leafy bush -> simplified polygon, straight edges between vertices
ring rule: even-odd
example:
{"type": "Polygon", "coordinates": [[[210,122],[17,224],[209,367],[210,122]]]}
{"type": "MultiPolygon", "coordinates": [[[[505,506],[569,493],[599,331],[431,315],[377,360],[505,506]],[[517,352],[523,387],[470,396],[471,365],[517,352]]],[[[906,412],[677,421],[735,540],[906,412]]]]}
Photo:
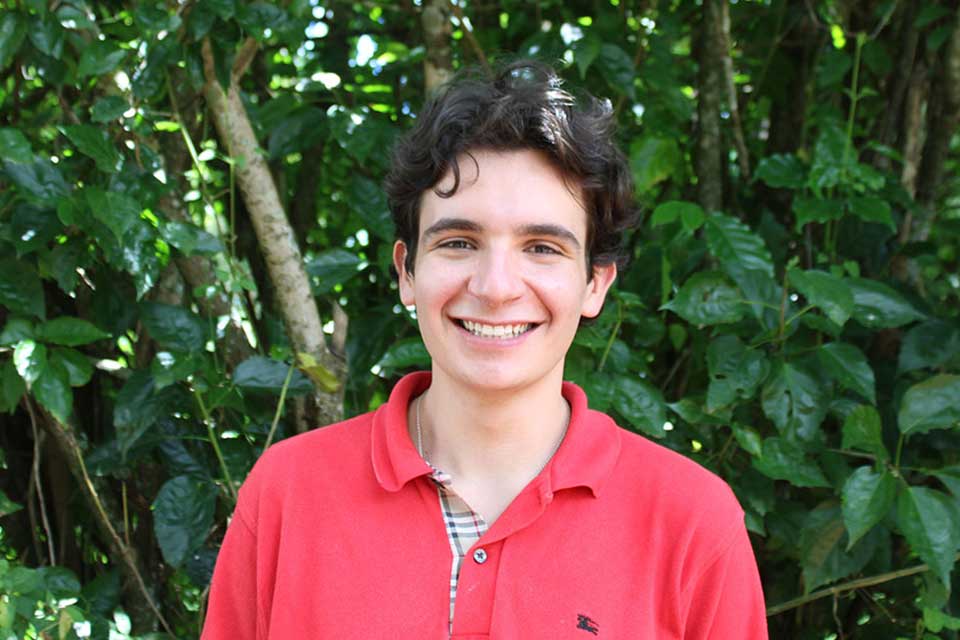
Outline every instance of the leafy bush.
{"type": "MultiPolygon", "coordinates": [[[[401,373],[430,365],[412,317],[399,305],[390,265],[393,229],[379,185],[388,163],[387,148],[423,102],[425,48],[419,11],[409,4],[219,2],[194,3],[10,2],[0,17],[0,383],[2,478],[0,482],[0,630],[9,637],[197,637],[216,552],[241,481],[265,446],[343,411],[349,416],[378,406],[401,373]],[[273,281],[249,180],[260,170],[274,187],[294,231],[284,240],[309,279],[327,343],[313,354],[299,346],[284,285],[273,281]],[[260,149],[232,155],[240,122],[222,122],[231,86],[236,87],[260,149]]],[[[770,608],[771,638],[955,638],[960,622],[951,589],[960,537],[960,322],[958,149],[960,38],[956,6],[929,2],[839,7],[832,2],[647,3],[578,6],[549,1],[452,4],[451,65],[461,67],[503,50],[558,61],[571,84],[611,98],[645,212],[644,223],[628,238],[633,258],[598,320],[580,330],[568,359],[567,376],[587,389],[593,407],[713,469],[732,485],[746,510],[770,608]]]]}

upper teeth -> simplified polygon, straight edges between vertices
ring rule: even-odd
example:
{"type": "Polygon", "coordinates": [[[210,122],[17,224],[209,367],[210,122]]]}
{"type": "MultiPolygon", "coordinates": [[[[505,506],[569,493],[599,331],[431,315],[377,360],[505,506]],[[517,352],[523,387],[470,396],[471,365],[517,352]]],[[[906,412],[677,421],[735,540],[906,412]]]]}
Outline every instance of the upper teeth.
{"type": "Polygon", "coordinates": [[[527,331],[531,327],[530,323],[511,325],[490,325],[473,322],[468,320],[464,320],[463,324],[466,329],[472,333],[479,336],[486,337],[502,338],[503,339],[515,337],[527,331]]]}

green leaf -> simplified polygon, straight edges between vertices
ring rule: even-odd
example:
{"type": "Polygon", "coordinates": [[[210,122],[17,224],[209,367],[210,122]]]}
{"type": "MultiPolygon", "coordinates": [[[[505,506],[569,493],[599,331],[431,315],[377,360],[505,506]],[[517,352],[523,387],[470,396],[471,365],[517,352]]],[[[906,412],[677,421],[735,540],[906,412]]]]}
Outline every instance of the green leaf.
{"type": "Polygon", "coordinates": [[[6,175],[20,190],[20,194],[30,201],[48,205],[55,204],[57,200],[68,194],[70,190],[59,169],[52,162],[45,158],[35,157],[33,162],[22,164],[8,161],[4,161],[4,168],[6,175]]]}
{"type": "Polygon", "coordinates": [[[798,190],[803,188],[806,183],[806,169],[803,163],[795,154],[774,154],[759,161],[753,178],[764,181],[768,186],[775,188],[782,188],[798,190]]]}
{"type": "Polygon", "coordinates": [[[634,177],[637,193],[642,194],[651,190],[655,185],[676,175],[682,170],[683,162],[682,153],[676,140],[672,138],[651,136],[636,139],[631,143],[629,156],[631,169],[634,177]]]}
{"type": "Polygon", "coordinates": [[[13,359],[14,364],[18,373],[28,386],[32,385],[39,377],[47,366],[47,351],[45,346],[32,340],[23,340],[17,344],[14,350],[13,359]]]}
{"type": "Polygon", "coordinates": [[[762,390],[761,403],[764,414],[770,419],[782,434],[796,436],[805,441],[810,441],[815,437],[826,414],[829,399],[818,379],[807,371],[796,365],[783,362],[774,371],[762,390]]]}
{"type": "Polygon", "coordinates": [[[13,359],[6,359],[0,366],[0,412],[8,413],[14,410],[17,406],[26,390],[26,386],[23,379],[20,376],[14,363],[13,359]]]}
{"type": "Polygon", "coordinates": [[[42,17],[33,16],[28,34],[29,38],[36,48],[47,56],[59,59],[62,55],[65,38],[65,31],[58,20],[53,16],[48,14],[42,17]]]}
{"type": "Polygon", "coordinates": [[[777,437],[764,439],[762,456],[752,460],[753,466],[764,475],[777,480],[785,480],[798,487],[830,487],[828,480],[816,463],[807,459],[803,450],[799,445],[788,440],[777,437]]]}
{"type": "Polygon", "coordinates": [[[318,361],[313,355],[305,352],[297,352],[297,368],[307,376],[317,389],[327,393],[334,393],[340,388],[342,384],[340,380],[334,372],[326,366],[318,361]]]}
{"type": "Polygon", "coordinates": [[[636,73],[635,65],[631,56],[618,46],[609,42],[603,42],[600,47],[599,54],[595,63],[601,74],[613,90],[633,100],[636,99],[634,80],[636,73]]]}
{"type": "Polygon", "coordinates": [[[960,375],[943,375],[935,376],[910,387],[902,397],[898,417],[898,427],[904,435],[927,432],[934,429],[951,428],[957,426],[960,421],[960,375]]]}
{"type": "Polygon", "coordinates": [[[588,34],[573,44],[572,49],[574,56],[574,60],[580,73],[581,80],[585,79],[587,71],[597,58],[600,52],[601,44],[601,40],[592,34],[588,34]]]}
{"type": "Polygon", "coordinates": [[[215,254],[224,250],[223,244],[218,238],[193,224],[175,221],[161,225],[160,232],[164,240],[181,251],[184,255],[189,256],[194,254],[209,255],[215,254]]]}
{"type": "Polygon", "coordinates": [[[927,564],[944,585],[950,585],[950,576],[954,562],[954,555],[960,541],[955,539],[953,521],[949,508],[945,505],[946,495],[932,489],[911,486],[900,492],[897,502],[897,522],[912,550],[927,564]]]}
{"type": "Polygon", "coordinates": [[[93,105],[91,109],[91,120],[98,123],[107,123],[115,120],[121,117],[124,113],[131,108],[127,100],[119,96],[107,96],[97,100],[93,105]]]}
{"type": "Polygon", "coordinates": [[[960,498],[960,464],[929,471],[929,473],[939,479],[955,497],[960,498]]]}
{"type": "Polygon", "coordinates": [[[694,325],[711,325],[738,322],[742,318],[744,309],[740,293],[721,272],[706,271],[696,273],[687,280],[671,301],[661,307],[672,311],[694,325]]]}
{"type": "Polygon", "coordinates": [[[898,371],[902,373],[924,368],[935,368],[946,364],[960,354],[960,329],[954,324],[938,318],[913,326],[903,338],[899,354],[898,371]]]}
{"type": "Polygon", "coordinates": [[[89,76],[97,76],[104,75],[116,69],[126,56],[126,52],[116,47],[112,42],[96,40],[86,46],[81,54],[77,70],[77,77],[82,78],[89,76]]]}
{"type": "Polygon", "coordinates": [[[701,226],[706,219],[706,215],[701,207],[695,203],[684,201],[668,201],[657,206],[653,213],[651,221],[651,226],[659,226],[673,223],[679,219],[682,223],[685,230],[692,232],[701,226]]]}
{"type": "Polygon", "coordinates": [[[0,518],[11,514],[21,510],[23,506],[10,500],[6,493],[0,490],[0,518]]]}
{"type": "Polygon", "coordinates": [[[939,633],[945,629],[955,631],[960,629],[960,618],[954,617],[940,610],[924,607],[923,612],[923,623],[927,630],[935,633],[939,633]]]}
{"type": "Polygon", "coordinates": [[[344,283],[359,273],[359,267],[362,261],[357,255],[343,249],[333,249],[321,253],[309,260],[305,265],[307,273],[314,278],[314,289],[317,294],[329,293],[335,285],[344,283]]]}
{"type": "Polygon", "coordinates": [[[378,364],[383,370],[399,371],[411,369],[429,369],[431,365],[431,358],[419,336],[398,341],[391,346],[380,360],[378,364]]]}
{"type": "Polygon", "coordinates": [[[77,387],[85,385],[91,379],[93,372],[93,364],[89,358],[75,349],[67,348],[55,348],[49,351],[49,360],[62,367],[66,371],[70,386],[77,387]]]}
{"type": "Polygon", "coordinates": [[[12,128],[2,127],[0,130],[0,159],[8,160],[15,163],[25,164],[33,162],[34,157],[30,143],[20,130],[12,128]]]}
{"type": "Polygon", "coordinates": [[[770,367],[768,361],[760,350],[747,349],[737,337],[732,335],[722,335],[712,341],[707,349],[707,362],[710,380],[707,392],[706,409],[711,413],[740,399],[750,399],[768,374],[770,367]]]}
{"type": "Polygon", "coordinates": [[[852,291],[842,279],[827,272],[812,270],[803,271],[792,268],[788,273],[788,280],[807,300],[811,304],[821,308],[829,319],[838,325],[843,326],[852,314],[854,309],[854,299],[852,291]]]}
{"type": "Polygon", "coordinates": [[[889,472],[885,471],[879,473],[870,466],[861,466],[848,478],[842,490],[843,520],[849,536],[847,551],[865,534],[882,520],[893,506],[896,499],[898,486],[896,480],[889,472]]]}
{"type": "Polygon", "coordinates": [[[43,289],[40,279],[33,267],[28,263],[11,258],[0,259],[0,305],[7,307],[10,311],[22,313],[41,318],[45,317],[45,309],[43,289]]]}
{"type": "Polygon", "coordinates": [[[203,366],[203,358],[201,353],[189,352],[179,352],[173,353],[166,351],[160,351],[151,362],[150,371],[157,389],[162,389],[191,375],[203,366]]]}
{"type": "Polygon", "coordinates": [[[73,395],[69,382],[69,377],[65,368],[55,361],[50,360],[32,385],[31,390],[37,401],[59,421],[65,424],[72,411],[73,395]]]}
{"type": "Polygon", "coordinates": [[[0,71],[5,70],[10,64],[14,56],[19,49],[26,34],[27,30],[27,26],[21,15],[16,12],[7,10],[0,18],[0,71]]]}
{"type": "Polygon", "coordinates": [[[217,492],[216,487],[206,479],[189,476],[178,476],[167,481],[161,488],[152,506],[153,512],[154,532],[165,562],[175,568],[181,567],[191,554],[198,550],[204,543],[213,523],[217,492]]]}
{"type": "Polygon", "coordinates": [[[76,147],[78,151],[92,158],[95,162],[98,169],[104,172],[111,173],[117,173],[121,157],[103,129],[90,125],[74,125],[70,126],[64,126],[60,129],[76,147]]]}
{"type": "Polygon", "coordinates": [[[852,278],[848,280],[854,299],[854,308],[853,317],[865,327],[873,329],[898,327],[926,317],[918,311],[901,295],[889,286],[874,280],[859,278],[852,278]]]}
{"type": "Polygon", "coordinates": [[[851,213],[864,221],[876,223],[884,225],[893,230],[897,229],[892,217],[890,204],[880,198],[874,197],[853,197],[848,200],[847,204],[851,213]]]}
{"type": "MultiPolygon", "coordinates": [[[[262,356],[254,356],[239,364],[233,372],[233,383],[247,391],[279,395],[289,370],[288,364],[262,356]]],[[[287,392],[289,396],[301,395],[312,393],[314,389],[309,380],[300,371],[295,369],[290,381],[287,392]]]]}
{"type": "Polygon", "coordinates": [[[267,28],[275,31],[282,27],[286,19],[286,14],[284,10],[276,5],[264,2],[254,2],[250,4],[242,3],[238,9],[236,17],[239,24],[259,41],[265,40],[267,28]]]}
{"type": "Polygon", "coordinates": [[[736,218],[715,212],[706,219],[705,232],[707,243],[711,252],[720,262],[728,274],[736,280],[739,274],[745,271],[757,271],[773,277],[773,263],[771,255],[763,240],[746,225],[736,218]]]}
{"type": "Polygon", "coordinates": [[[804,592],[808,593],[820,586],[843,578],[862,569],[876,552],[878,536],[870,535],[855,545],[844,544],[848,538],[840,510],[833,500],[817,506],[806,518],[799,533],[799,554],[802,559],[804,592]]]}
{"type": "Polygon", "coordinates": [[[86,344],[109,337],[109,334],[101,330],[88,321],[74,317],[62,316],[41,324],[37,331],[37,339],[47,342],[68,346],[76,346],[86,344]]]}
{"type": "Polygon", "coordinates": [[[881,417],[874,407],[867,405],[859,405],[848,414],[843,424],[842,448],[847,449],[858,449],[875,454],[880,460],[889,460],[889,454],[883,442],[881,417]]]}
{"type": "Polygon", "coordinates": [[[843,213],[843,204],[839,200],[801,197],[797,197],[793,199],[792,209],[796,218],[795,228],[799,232],[805,224],[813,222],[825,222],[839,219],[843,213]]]}
{"type": "Polygon", "coordinates": [[[615,379],[616,392],[613,399],[613,405],[616,411],[631,423],[630,424],[642,433],[658,438],[665,437],[664,425],[666,421],[666,407],[664,399],[660,390],[646,382],[634,377],[619,375],[615,379]]]}
{"type": "Polygon", "coordinates": [[[395,234],[394,226],[388,205],[382,189],[373,181],[368,178],[354,174],[350,181],[349,195],[352,206],[370,232],[387,242],[392,242],[395,234]]]}
{"type": "Polygon", "coordinates": [[[830,375],[843,387],[857,393],[874,404],[876,403],[875,380],[874,373],[863,353],[855,346],[840,342],[833,342],[818,348],[817,356],[824,370],[830,375]]]}
{"type": "Polygon", "coordinates": [[[206,0],[204,4],[208,5],[222,20],[227,20],[234,16],[236,9],[236,0],[206,0]]]}
{"type": "Polygon", "coordinates": [[[170,388],[157,391],[154,379],[148,370],[138,370],[133,373],[118,393],[116,398],[113,415],[114,426],[121,452],[124,457],[146,431],[154,425],[159,417],[170,411],[171,397],[170,388]]]}
{"type": "Polygon", "coordinates": [[[139,220],[142,208],[135,200],[125,194],[111,191],[105,191],[97,187],[88,187],[83,191],[88,205],[94,217],[104,223],[114,234],[117,239],[122,241],[125,235],[139,220]]]}
{"type": "Polygon", "coordinates": [[[141,302],[140,307],[140,316],[150,335],[161,346],[170,350],[186,352],[201,351],[205,348],[207,337],[207,323],[196,314],[181,306],[152,302],[141,302]]]}
{"type": "Polygon", "coordinates": [[[15,316],[9,316],[6,324],[0,334],[0,345],[13,345],[22,340],[36,338],[33,324],[28,319],[15,316]]]}
{"type": "Polygon", "coordinates": [[[754,429],[749,427],[738,425],[732,425],[732,432],[737,442],[742,449],[754,457],[758,457],[762,456],[763,446],[763,441],[758,432],[754,429]]]}

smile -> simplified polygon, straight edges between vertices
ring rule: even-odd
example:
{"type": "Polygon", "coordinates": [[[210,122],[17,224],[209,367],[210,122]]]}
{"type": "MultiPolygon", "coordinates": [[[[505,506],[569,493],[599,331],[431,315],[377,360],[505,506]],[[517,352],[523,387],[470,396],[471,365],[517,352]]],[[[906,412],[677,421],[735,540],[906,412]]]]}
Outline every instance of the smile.
{"type": "Polygon", "coordinates": [[[530,323],[496,325],[492,325],[480,323],[468,320],[457,320],[458,324],[469,332],[478,337],[500,339],[508,339],[517,337],[525,333],[537,325],[530,323]]]}

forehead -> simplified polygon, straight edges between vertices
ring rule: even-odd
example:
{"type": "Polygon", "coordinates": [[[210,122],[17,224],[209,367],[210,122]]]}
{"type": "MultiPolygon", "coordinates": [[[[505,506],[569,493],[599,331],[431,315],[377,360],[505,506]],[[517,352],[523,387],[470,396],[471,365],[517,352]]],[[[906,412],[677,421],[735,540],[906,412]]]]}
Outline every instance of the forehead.
{"type": "Polygon", "coordinates": [[[533,150],[501,151],[475,150],[457,157],[460,175],[456,191],[448,197],[441,195],[450,192],[455,184],[454,171],[450,168],[434,188],[424,193],[421,204],[420,227],[421,232],[441,217],[452,216],[471,219],[484,227],[515,226],[542,224],[563,225],[583,241],[586,235],[587,217],[580,189],[576,182],[563,174],[543,153],[533,150]]]}

